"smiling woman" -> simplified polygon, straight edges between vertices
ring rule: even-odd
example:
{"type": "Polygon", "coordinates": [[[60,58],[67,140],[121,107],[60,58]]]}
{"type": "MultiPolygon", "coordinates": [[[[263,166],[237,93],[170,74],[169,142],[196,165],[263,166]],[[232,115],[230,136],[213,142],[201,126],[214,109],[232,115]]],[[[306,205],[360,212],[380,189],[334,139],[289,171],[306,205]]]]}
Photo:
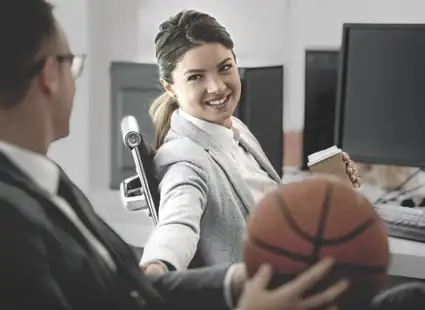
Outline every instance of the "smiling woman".
{"type": "Polygon", "coordinates": [[[218,124],[230,128],[231,126],[231,118],[240,98],[241,88],[241,84],[240,79],[232,51],[221,44],[217,43],[207,43],[189,50],[177,64],[175,69],[172,75],[173,79],[173,83],[163,82],[164,87],[171,96],[177,99],[180,108],[187,113],[202,120],[218,124]]]}
{"type": "Polygon", "coordinates": [[[267,193],[280,185],[281,179],[266,156],[256,138],[240,120],[232,116],[238,104],[241,94],[241,83],[230,35],[216,19],[204,13],[188,10],[179,13],[162,23],[155,41],[160,77],[165,93],[153,103],[150,112],[157,131],[157,148],[154,163],[157,172],[160,193],[159,222],[150,237],[144,251],[141,263],[149,270],[183,269],[194,266],[238,262],[242,260],[241,245],[246,225],[246,220],[258,201],[267,193]]]}
{"type": "Polygon", "coordinates": [[[240,98],[240,80],[233,51],[234,44],[230,36],[223,26],[218,23],[214,18],[206,14],[190,10],[180,12],[161,24],[160,31],[155,38],[156,52],[161,81],[166,93],[158,98],[153,104],[150,111],[157,131],[156,143],[157,149],[161,145],[169,129],[172,112],[179,107],[187,113],[204,120],[224,124],[230,127],[230,119],[240,98]],[[211,106],[215,106],[226,109],[219,109],[220,113],[214,113],[211,106]]]}

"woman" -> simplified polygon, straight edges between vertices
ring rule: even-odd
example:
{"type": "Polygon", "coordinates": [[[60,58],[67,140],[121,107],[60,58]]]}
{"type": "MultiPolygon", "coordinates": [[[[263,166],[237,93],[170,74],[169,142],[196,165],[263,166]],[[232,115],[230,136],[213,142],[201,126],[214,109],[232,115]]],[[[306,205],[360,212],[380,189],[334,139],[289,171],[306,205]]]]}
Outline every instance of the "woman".
{"type": "MultiPolygon", "coordinates": [[[[188,10],[179,13],[163,23],[155,40],[161,82],[166,92],[154,102],[151,108],[151,115],[157,131],[156,144],[157,151],[154,161],[160,181],[160,193],[159,222],[145,248],[141,264],[164,272],[168,269],[183,269],[197,265],[213,265],[225,262],[241,261],[241,242],[245,228],[246,220],[255,204],[269,191],[277,187],[281,181],[255,137],[241,121],[232,116],[241,96],[241,85],[230,35],[214,18],[204,13],[188,10]]],[[[347,157],[347,166],[354,184],[358,180],[347,157]]]]}

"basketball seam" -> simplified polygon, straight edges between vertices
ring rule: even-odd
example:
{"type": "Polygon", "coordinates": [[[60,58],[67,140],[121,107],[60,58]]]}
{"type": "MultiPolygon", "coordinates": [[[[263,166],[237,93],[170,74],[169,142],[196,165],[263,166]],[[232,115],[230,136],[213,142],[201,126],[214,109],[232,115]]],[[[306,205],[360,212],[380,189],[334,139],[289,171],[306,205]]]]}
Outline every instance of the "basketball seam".
{"type": "Polygon", "coordinates": [[[317,227],[317,231],[313,243],[313,248],[311,256],[314,258],[318,259],[320,251],[322,247],[323,241],[323,235],[326,228],[326,225],[330,209],[331,209],[331,202],[330,204],[331,195],[333,192],[334,184],[329,182],[326,189],[324,198],[322,203],[321,210],[317,227]]]}
{"type": "MultiPolygon", "coordinates": [[[[250,245],[272,253],[281,256],[283,256],[294,261],[298,261],[306,264],[311,265],[317,262],[316,258],[310,255],[304,255],[299,253],[295,253],[281,248],[270,245],[260,240],[248,235],[248,241],[252,244],[250,245]]],[[[363,265],[351,263],[343,262],[337,262],[333,269],[342,269],[346,270],[349,269],[361,272],[376,274],[381,274],[386,272],[386,266],[367,265],[363,265]]]]}
{"type": "Polygon", "coordinates": [[[282,214],[284,219],[295,232],[303,239],[311,243],[314,239],[314,237],[308,234],[308,233],[301,229],[294,217],[293,217],[286,201],[279,192],[275,192],[275,196],[278,200],[278,204],[277,205],[282,214]]]}
{"type": "Polygon", "coordinates": [[[340,237],[336,237],[332,239],[322,239],[322,244],[325,246],[337,245],[343,243],[345,243],[352,240],[362,234],[377,221],[376,220],[375,218],[370,218],[345,235],[340,237]]]}
{"type": "MultiPolygon", "coordinates": [[[[335,186],[333,183],[328,183],[320,214],[316,237],[311,236],[301,228],[293,216],[288,204],[281,192],[276,191],[274,196],[278,201],[277,206],[281,213],[285,221],[294,232],[301,238],[313,245],[313,250],[311,255],[306,255],[289,251],[266,243],[258,239],[254,238],[248,234],[248,237],[252,242],[254,246],[270,251],[296,261],[301,261],[307,264],[313,264],[320,259],[319,255],[320,251],[323,247],[336,245],[348,242],[362,234],[376,222],[376,218],[369,218],[350,232],[345,235],[331,239],[325,239],[322,237],[324,232],[325,232],[327,220],[331,206],[330,200],[335,186]]],[[[386,272],[386,267],[378,266],[366,266],[349,263],[339,263],[340,266],[345,266],[348,268],[359,268],[372,273],[379,273],[386,272]]]]}
{"type": "MultiPolygon", "coordinates": [[[[282,214],[286,222],[295,233],[301,238],[308,242],[314,243],[316,237],[310,236],[307,232],[303,231],[296,221],[294,217],[293,217],[286,201],[277,191],[274,196],[278,199],[278,205],[279,210],[282,214]]],[[[366,220],[351,231],[345,235],[338,237],[327,239],[321,239],[323,245],[338,245],[338,244],[353,240],[356,237],[363,233],[371,226],[377,221],[373,217],[366,220]]]]}

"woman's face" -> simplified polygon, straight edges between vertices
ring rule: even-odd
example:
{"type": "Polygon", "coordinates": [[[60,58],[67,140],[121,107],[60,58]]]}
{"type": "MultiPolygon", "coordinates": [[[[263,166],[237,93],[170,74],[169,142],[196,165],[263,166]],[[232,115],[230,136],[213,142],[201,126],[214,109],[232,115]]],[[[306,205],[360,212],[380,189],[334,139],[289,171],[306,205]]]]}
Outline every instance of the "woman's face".
{"type": "Polygon", "coordinates": [[[177,99],[180,108],[189,114],[200,119],[218,124],[227,127],[231,127],[231,118],[239,101],[241,93],[241,85],[240,78],[232,51],[218,43],[208,43],[192,49],[187,52],[177,64],[173,74],[173,83],[165,86],[166,90],[177,99]]]}

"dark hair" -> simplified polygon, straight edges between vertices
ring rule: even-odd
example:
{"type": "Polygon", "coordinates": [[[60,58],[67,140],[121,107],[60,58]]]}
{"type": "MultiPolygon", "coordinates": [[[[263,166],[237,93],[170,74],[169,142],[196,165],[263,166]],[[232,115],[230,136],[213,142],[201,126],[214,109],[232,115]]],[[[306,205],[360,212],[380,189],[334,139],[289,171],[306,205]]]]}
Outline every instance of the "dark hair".
{"type": "MultiPolygon", "coordinates": [[[[184,10],[171,17],[160,25],[160,30],[155,39],[155,49],[160,78],[169,83],[173,83],[172,74],[177,64],[188,50],[206,43],[219,43],[229,49],[233,50],[234,45],[230,35],[225,28],[214,18],[210,15],[192,10],[184,10]]],[[[150,114],[156,130],[156,148],[161,146],[167,133],[170,128],[171,115],[178,107],[177,101],[165,93],[154,101],[150,108],[150,114]]]]}
{"type": "Polygon", "coordinates": [[[24,97],[28,90],[30,82],[35,74],[34,70],[36,65],[36,61],[42,59],[40,53],[46,44],[57,32],[56,21],[53,14],[53,5],[44,0],[0,0],[0,40],[1,44],[0,53],[0,109],[6,109],[11,107],[18,103],[24,97]]]}

